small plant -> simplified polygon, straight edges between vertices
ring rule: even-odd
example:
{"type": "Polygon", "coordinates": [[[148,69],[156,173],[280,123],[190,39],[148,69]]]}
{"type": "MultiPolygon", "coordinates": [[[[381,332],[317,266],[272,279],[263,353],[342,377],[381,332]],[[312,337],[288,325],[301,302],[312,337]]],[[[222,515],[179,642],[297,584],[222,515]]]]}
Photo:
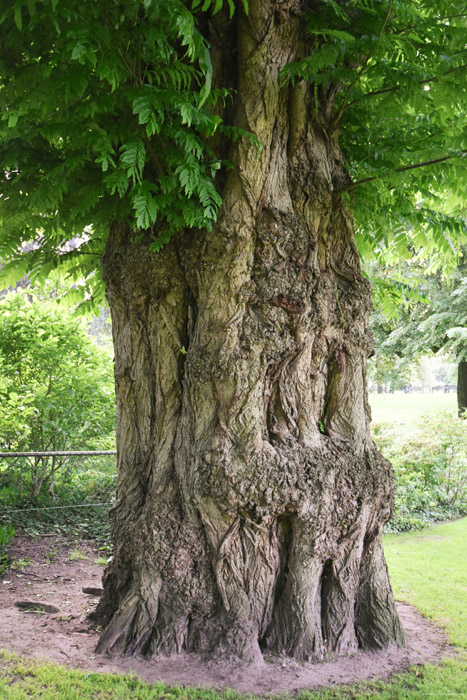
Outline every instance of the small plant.
{"type": "Polygon", "coordinates": [[[70,561],[84,560],[88,559],[88,556],[84,553],[78,549],[76,549],[71,551],[69,557],[70,561]]]}
{"type": "Polygon", "coordinates": [[[96,565],[102,566],[106,566],[107,564],[107,560],[105,557],[101,556],[99,556],[93,563],[96,565]]]}
{"type": "Polygon", "coordinates": [[[25,557],[17,560],[13,560],[11,563],[11,568],[16,570],[17,571],[23,571],[26,567],[32,563],[31,559],[27,557],[25,557]]]}
{"type": "Polygon", "coordinates": [[[46,554],[47,563],[50,564],[56,559],[58,553],[56,549],[50,549],[46,554]]]}
{"type": "Polygon", "coordinates": [[[0,526],[0,573],[4,573],[7,567],[8,561],[8,548],[10,544],[13,539],[15,533],[15,529],[11,524],[7,524],[5,527],[0,526]]]}

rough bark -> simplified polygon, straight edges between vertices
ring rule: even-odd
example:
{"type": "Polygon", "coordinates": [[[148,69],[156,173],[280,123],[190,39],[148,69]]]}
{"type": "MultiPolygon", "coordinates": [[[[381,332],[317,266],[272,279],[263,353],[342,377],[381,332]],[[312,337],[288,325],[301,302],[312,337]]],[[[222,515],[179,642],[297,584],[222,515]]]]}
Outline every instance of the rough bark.
{"type": "Polygon", "coordinates": [[[457,391],[458,413],[461,418],[467,410],[467,361],[461,361],[458,365],[458,376],[457,391]]]}
{"type": "Polygon", "coordinates": [[[224,180],[222,213],[213,231],[179,234],[159,255],[150,255],[122,224],[113,225],[103,263],[113,322],[118,413],[118,499],[111,516],[115,556],[105,575],[105,591],[97,613],[106,626],[98,648],[151,655],[188,651],[235,654],[247,659],[259,659],[264,649],[304,659],[403,642],[381,547],[381,530],[391,513],[394,487],[391,467],[370,442],[364,366],[373,345],[367,322],[372,292],[361,274],[350,213],[334,193],[348,180],[336,134],[329,125],[331,95],[321,95],[309,84],[281,85],[279,69],[305,52],[303,4],[251,0],[249,17],[237,15],[235,31],[220,17],[210,31],[216,65],[237,65],[235,123],[255,133],[264,146],[260,154],[246,138],[232,146],[230,157],[236,167],[224,180]]]}

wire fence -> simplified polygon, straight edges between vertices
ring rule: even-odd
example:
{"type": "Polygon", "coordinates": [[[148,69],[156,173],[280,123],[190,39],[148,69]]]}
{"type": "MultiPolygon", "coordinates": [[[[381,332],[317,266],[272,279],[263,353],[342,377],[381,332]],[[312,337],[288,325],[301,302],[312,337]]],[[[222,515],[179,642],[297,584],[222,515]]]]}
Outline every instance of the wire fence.
{"type": "Polygon", "coordinates": [[[112,450],[94,451],[14,452],[0,452],[0,526],[10,524],[17,530],[23,530],[31,534],[60,533],[69,538],[89,538],[107,541],[109,537],[108,512],[115,500],[116,482],[116,451],[112,450]]]}

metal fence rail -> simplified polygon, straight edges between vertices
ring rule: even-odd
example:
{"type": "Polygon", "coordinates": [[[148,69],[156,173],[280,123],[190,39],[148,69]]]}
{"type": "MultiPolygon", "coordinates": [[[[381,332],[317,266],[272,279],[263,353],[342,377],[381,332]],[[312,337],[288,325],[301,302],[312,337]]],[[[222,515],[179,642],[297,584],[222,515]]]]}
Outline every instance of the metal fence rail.
{"type": "Polygon", "coordinates": [[[0,458],[15,457],[46,457],[69,456],[82,456],[105,455],[115,455],[117,454],[116,450],[107,450],[105,451],[54,451],[32,452],[0,452],[0,458]]]}
{"type": "Polygon", "coordinates": [[[73,451],[0,452],[0,526],[8,522],[18,529],[34,530],[39,533],[49,530],[57,531],[70,536],[108,538],[108,511],[115,500],[116,482],[116,450],[71,450],[73,451]]]}

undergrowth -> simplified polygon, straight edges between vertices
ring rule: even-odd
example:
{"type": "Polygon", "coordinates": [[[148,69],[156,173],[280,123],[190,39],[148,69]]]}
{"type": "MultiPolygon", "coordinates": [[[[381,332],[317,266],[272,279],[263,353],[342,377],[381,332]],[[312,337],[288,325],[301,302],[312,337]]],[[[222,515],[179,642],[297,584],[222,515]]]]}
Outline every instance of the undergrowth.
{"type": "Polygon", "coordinates": [[[36,478],[34,465],[30,461],[19,458],[10,462],[4,459],[0,465],[0,527],[10,524],[27,536],[35,536],[45,533],[61,534],[69,539],[95,539],[102,543],[108,543],[110,539],[108,512],[115,494],[116,478],[116,468],[114,456],[99,455],[91,457],[72,457],[54,476],[53,488],[48,484],[34,494],[32,487],[36,478]]]}
{"type": "Polygon", "coordinates": [[[8,548],[14,536],[15,531],[11,523],[4,526],[5,527],[0,526],[0,575],[6,570],[8,563],[8,548]]]}
{"type": "Polygon", "coordinates": [[[386,528],[386,532],[400,532],[423,528],[438,521],[453,519],[467,514],[467,420],[460,419],[447,412],[426,416],[418,422],[418,432],[409,436],[401,436],[396,423],[381,423],[373,426],[373,439],[384,455],[392,462],[395,473],[397,486],[395,511],[392,519],[386,528]]]}

